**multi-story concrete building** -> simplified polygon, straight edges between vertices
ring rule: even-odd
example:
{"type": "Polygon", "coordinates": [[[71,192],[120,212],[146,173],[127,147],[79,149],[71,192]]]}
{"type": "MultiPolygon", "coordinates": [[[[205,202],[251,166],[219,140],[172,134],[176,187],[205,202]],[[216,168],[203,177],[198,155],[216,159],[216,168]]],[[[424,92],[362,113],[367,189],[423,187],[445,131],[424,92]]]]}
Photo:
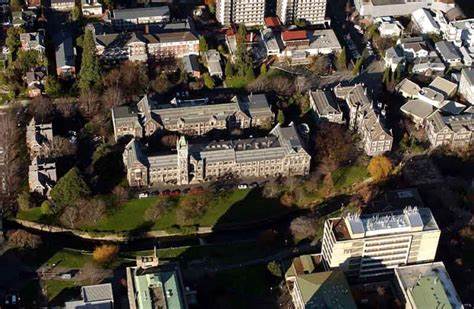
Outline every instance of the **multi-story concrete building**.
{"type": "Polygon", "coordinates": [[[164,23],[169,22],[170,18],[170,11],[168,6],[159,6],[157,7],[138,8],[122,9],[117,9],[112,11],[109,15],[109,19],[114,27],[115,28],[120,30],[127,29],[135,29],[142,26],[151,24],[164,23]]]}
{"type": "Polygon", "coordinates": [[[277,125],[266,137],[235,140],[214,141],[202,143],[189,144],[183,135],[178,141],[176,147],[177,153],[171,154],[147,155],[137,140],[133,139],[125,148],[123,158],[127,173],[127,179],[130,186],[182,185],[212,181],[231,174],[244,179],[267,178],[271,177],[305,175],[309,173],[311,156],[307,153],[294,126],[284,127],[277,125]]]}
{"type": "Polygon", "coordinates": [[[407,309],[442,308],[463,309],[464,307],[461,301],[446,269],[442,262],[429,263],[399,267],[394,270],[398,285],[397,287],[400,292],[402,304],[407,309]]]}
{"type": "Polygon", "coordinates": [[[474,105],[474,69],[468,68],[464,68],[461,73],[461,75],[459,83],[459,92],[465,100],[474,105]]]}
{"type": "Polygon", "coordinates": [[[69,11],[73,9],[75,5],[75,1],[73,0],[51,0],[50,3],[52,9],[59,11],[69,11]]]}
{"type": "Polygon", "coordinates": [[[253,0],[249,1],[245,0],[216,0],[216,17],[219,22],[223,25],[228,26],[232,24],[243,24],[247,26],[254,26],[263,25],[264,23],[265,8],[266,2],[265,0],[253,0]]]}
{"type": "Polygon", "coordinates": [[[408,207],[403,210],[385,213],[380,213],[363,216],[356,214],[349,214],[344,217],[327,219],[324,225],[324,232],[322,244],[322,251],[325,268],[330,269],[341,268],[348,276],[367,277],[382,275],[392,273],[393,269],[402,265],[433,261],[435,256],[441,232],[429,208],[408,207]]]}
{"type": "Polygon", "coordinates": [[[421,8],[438,10],[446,12],[448,10],[455,7],[454,0],[355,0],[354,3],[356,8],[360,15],[365,16],[372,17],[395,16],[409,15],[413,12],[421,8]]]}
{"type": "Polygon", "coordinates": [[[134,309],[164,308],[175,309],[187,309],[188,307],[185,290],[180,269],[178,265],[173,263],[160,264],[155,252],[153,256],[138,256],[136,262],[136,266],[126,268],[129,308],[134,309]]]}
{"type": "Polygon", "coordinates": [[[325,14],[326,16],[326,8],[327,0],[277,0],[276,14],[280,19],[283,24],[292,24],[296,21],[300,20],[304,20],[312,24],[324,24],[326,21],[325,14]]]}
{"type": "Polygon", "coordinates": [[[468,113],[452,116],[442,116],[438,110],[426,119],[426,133],[433,148],[442,145],[450,145],[456,147],[466,147],[472,144],[474,140],[474,114],[468,113]]]}
{"type": "Polygon", "coordinates": [[[379,106],[375,107],[374,104],[367,95],[366,89],[362,85],[358,84],[354,86],[342,87],[339,84],[334,90],[335,94],[337,98],[346,100],[349,110],[349,127],[361,135],[363,147],[367,155],[372,156],[378,155],[391,150],[393,142],[393,135],[385,127],[383,123],[385,111],[379,106]]]}
{"type": "Polygon", "coordinates": [[[238,128],[243,129],[253,127],[262,127],[271,128],[274,121],[274,116],[264,94],[252,94],[247,96],[234,97],[231,102],[210,104],[207,98],[196,100],[174,100],[169,104],[157,104],[145,96],[137,105],[137,110],[135,111],[127,107],[117,107],[112,110],[114,129],[116,139],[126,135],[131,135],[135,137],[149,136],[158,131],[164,130],[173,131],[189,135],[203,135],[214,129],[220,130],[238,128]]]}

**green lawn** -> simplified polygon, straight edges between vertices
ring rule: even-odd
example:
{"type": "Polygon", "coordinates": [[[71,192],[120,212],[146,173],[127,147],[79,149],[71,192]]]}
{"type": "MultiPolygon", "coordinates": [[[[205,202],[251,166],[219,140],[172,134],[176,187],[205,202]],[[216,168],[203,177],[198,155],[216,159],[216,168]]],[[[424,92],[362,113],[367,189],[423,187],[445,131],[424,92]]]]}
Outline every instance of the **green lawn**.
{"type": "Polygon", "coordinates": [[[56,304],[62,303],[65,299],[69,298],[68,295],[74,295],[77,291],[81,285],[77,283],[72,280],[46,280],[44,284],[47,292],[48,301],[52,301],[56,304]]]}
{"type": "Polygon", "coordinates": [[[226,87],[231,88],[244,88],[247,86],[248,82],[248,81],[245,77],[241,77],[236,76],[228,78],[225,79],[225,83],[226,87]]]}
{"type": "Polygon", "coordinates": [[[55,264],[60,267],[75,268],[80,268],[89,262],[92,262],[92,255],[88,254],[84,254],[80,252],[68,250],[64,249],[55,253],[45,264],[50,265],[55,264]]]}
{"type": "Polygon", "coordinates": [[[21,211],[17,214],[17,218],[23,220],[39,222],[42,222],[43,216],[41,212],[41,208],[40,207],[36,207],[28,210],[22,211],[21,211]]]}
{"type": "Polygon", "coordinates": [[[343,189],[348,187],[358,182],[361,182],[369,177],[366,167],[357,165],[349,166],[340,168],[333,173],[332,176],[335,188],[338,189],[343,189]]]}

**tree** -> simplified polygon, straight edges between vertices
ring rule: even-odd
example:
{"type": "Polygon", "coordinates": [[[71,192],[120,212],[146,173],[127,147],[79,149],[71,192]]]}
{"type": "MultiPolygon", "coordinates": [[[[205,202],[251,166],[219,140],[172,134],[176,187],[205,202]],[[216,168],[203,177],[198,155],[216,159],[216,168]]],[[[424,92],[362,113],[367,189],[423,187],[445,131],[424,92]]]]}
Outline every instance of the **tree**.
{"type": "Polygon", "coordinates": [[[81,20],[83,16],[81,7],[77,5],[75,5],[72,10],[71,13],[71,17],[73,21],[77,21],[81,20]]]}
{"type": "Polygon", "coordinates": [[[337,64],[339,68],[339,69],[343,70],[347,69],[347,59],[346,50],[344,46],[340,53],[338,53],[337,58],[337,64]]]}
{"type": "Polygon", "coordinates": [[[245,70],[245,77],[248,82],[249,82],[255,79],[255,76],[254,71],[252,65],[247,65],[246,69],[245,70]]]}
{"type": "Polygon", "coordinates": [[[303,217],[298,217],[292,220],[290,224],[290,231],[295,241],[297,241],[305,239],[310,237],[314,237],[316,235],[316,231],[315,220],[311,218],[306,216],[301,216],[303,217]]]}
{"type": "Polygon", "coordinates": [[[225,69],[225,74],[228,79],[229,77],[233,76],[234,72],[232,64],[229,60],[226,62],[225,69]]]}
{"type": "Polygon", "coordinates": [[[285,122],[285,116],[282,110],[280,109],[279,108],[277,116],[277,120],[280,125],[283,125],[285,122]]]}
{"type": "Polygon", "coordinates": [[[319,125],[313,138],[314,141],[315,157],[319,159],[319,166],[323,175],[334,171],[342,164],[351,159],[354,153],[354,149],[350,133],[341,125],[327,122],[324,122],[319,125]]]}
{"type": "Polygon", "coordinates": [[[157,201],[157,203],[153,205],[145,211],[144,218],[149,221],[157,221],[166,211],[166,207],[168,206],[169,202],[166,198],[162,198],[157,201]]]}
{"type": "Polygon", "coordinates": [[[180,201],[179,207],[176,212],[176,217],[178,225],[183,226],[189,225],[193,223],[195,219],[201,217],[205,212],[211,200],[211,196],[209,192],[205,192],[197,195],[187,195],[183,197],[180,201]]]}
{"type": "Polygon", "coordinates": [[[87,197],[91,192],[87,184],[80,175],[79,170],[75,167],[73,167],[63,176],[51,190],[51,197],[53,201],[61,206],[73,205],[81,198],[87,197]]]}
{"type": "Polygon", "coordinates": [[[163,94],[167,92],[172,88],[173,84],[170,82],[166,73],[163,72],[157,76],[153,81],[151,86],[153,90],[160,94],[163,94]]]}
{"type": "Polygon", "coordinates": [[[213,79],[209,74],[210,73],[204,73],[203,76],[205,86],[209,89],[213,89],[215,87],[215,83],[213,79]]]}
{"type": "Polygon", "coordinates": [[[25,4],[23,0],[11,0],[10,3],[11,12],[12,11],[21,11],[23,8],[25,4]]]}
{"type": "Polygon", "coordinates": [[[200,35],[199,38],[199,51],[202,53],[207,52],[209,48],[208,49],[208,44],[205,37],[202,35],[200,35]]]}
{"type": "Polygon", "coordinates": [[[367,168],[371,176],[376,180],[380,180],[385,178],[390,174],[393,169],[393,165],[390,159],[385,156],[381,155],[372,158],[367,168]]]}
{"type": "Polygon", "coordinates": [[[25,190],[26,191],[22,191],[18,196],[17,200],[18,206],[20,210],[24,211],[28,210],[34,206],[31,200],[31,195],[29,191],[25,190]]]}
{"type": "Polygon", "coordinates": [[[59,81],[55,78],[51,76],[48,76],[45,83],[45,92],[50,96],[55,97],[60,95],[61,93],[61,85],[59,81]]]}
{"type": "Polygon", "coordinates": [[[266,75],[267,73],[267,67],[265,63],[262,63],[261,67],[260,68],[260,75],[266,75]]]}
{"type": "Polygon", "coordinates": [[[386,84],[388,84],[390,82],[390,78],[391,74],[390,75],[391,70],[390,68],[386,68],[383,75],[383,79],[382,81],[386,84]]]}
{"type": "Polygon", "coordinates": [[[53,208],[51,204],[48,200],[45,200],[41,205],[41,213],[44,215],[50,215],[54,213],[53,208]]]}
{"type": "Polygon", "coordinates": [[[364,58],[362,57],[360,57],[356,62],[354,65],[354,67],[352,71],[353,75],[356,75],[360,73],[362,66],[364,62],[364,58]]]}
{"type": "Polygon", "coordinates": [[[331,60],[328,55],[319,55],[321,56],[317,56],[311,68],[312,71],[320,75],[324,75],[329,73],[331,66],[331,60]]]}
{"type": "Polygon", "coordinates": [[[277,277],[282,277],[282,272],[279,263],[275,261],[271,261],[267,264],[267,268],[271,274],[277,277]]]}
{"type": "Polygon", "coordinates": [[[271,181],[266,182],[263,189],[263,196],[266,198],[276,198],[280,193],[280,188],[278,184],[273,180],[269,180],[271,181]]]}
{"type": "Polygon", "coordinates": [[[97,263],[101,265],[107,265],[114,261],[116,258],[119,251],[119,250],[118,246],[110,244],[110,245],[105,244],[95,248],[93,252],[93,260],[97,263]]]}
{"type": "Polygon", "coordinates": [[[7,235],[8,243],[13,247],[25,249],[25,248],[34,249],[38,248],[42,243],[41,237],[30,233],[24,230],[19,229],[17,230],[13,230],[8,232],[7,235]]]}
{"type": "Polygon", "coordinates": [[[82,55],[81,68],[79,74],[79,87],[81,91],[88,91],[91,89],[96,89],[100,84],[101,79],[99,61],[95,49],[95,41],[93,35],[92,30],[86,29],[84,36],[84,40],[83,44],[82,55]]]}
{"type": "Polygon", "coordinates": [[[7,36],[5,42],[5,43],[8,48],[9,52],[11,56],[11,60],[13,61],[16,59],[17,53],[21,45],[21,43],[19,37],[20,33],[22,33],[25,31],[21,28],[15,27],[10,27],[7,31],[7,36]]]}

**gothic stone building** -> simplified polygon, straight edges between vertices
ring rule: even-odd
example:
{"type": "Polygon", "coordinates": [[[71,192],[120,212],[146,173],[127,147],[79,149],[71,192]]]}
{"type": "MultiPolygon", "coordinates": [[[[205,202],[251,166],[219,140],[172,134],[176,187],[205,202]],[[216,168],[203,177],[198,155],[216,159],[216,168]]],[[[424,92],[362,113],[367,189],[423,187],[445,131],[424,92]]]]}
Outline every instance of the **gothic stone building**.
{"type": "Polygon", "coordinates": [[[179,101],[175,99],[169,104],[157,104],[153,102],[146,96],[137,104],[136,110],[125,106],[112,108],[112,116],[115,136],[116,140],[123,136],[129,135],[136,137],[149,136],[160,130],[172,131],[190,135],[202,135],[214,129],[225,129],[259,127],[269,127],[273,124],[274,116],[264,94],[250,95],[242,97],[235,97],[229,103],[209,104],[207,99],[179,101]]]}
{"type": "Polygon", "coordinates": [[[217,180],[222,176],[233,174],[241,178],[262,178],[283,176],[304,175],[309,173],[311,156],[303,149],[303,144],[294,126],[282,127],[278,125],[266,137],[237,140],[214,141],[200,144],[189,144],[183,136],[177,141],[177,152],[173,154],[161,155],[146,155],[139,142],[134,139],[126,146],[123,156],[124,164],[127,171],[127,178],[130,186],[153,186],[166,184],[171,185],[183,185],[217,180]]]}
{"type": "Polygon", "coordinates": [[[349,110],[349,128],[359,133],[362,139],[363,148],[367,155],[371,156],[375,156],[391,150],[393,142],[393,137],[390,131],[386,129],[381,118],[383,118],[382,112],[376,111],[373,103],[367,95],[366,90],[360,83],[354,86],[346,87],[337,86],[334,90],[336,97],[346,100],[349,110]]]}

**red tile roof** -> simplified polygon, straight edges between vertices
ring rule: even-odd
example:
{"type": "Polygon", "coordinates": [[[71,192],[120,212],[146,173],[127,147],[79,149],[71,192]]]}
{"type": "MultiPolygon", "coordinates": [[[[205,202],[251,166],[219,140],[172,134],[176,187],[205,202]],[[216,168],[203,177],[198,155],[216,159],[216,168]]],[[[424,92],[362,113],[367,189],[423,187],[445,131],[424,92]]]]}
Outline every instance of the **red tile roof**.
{"type": "Polygon", "coordinates": [[[299,40],[303,40],[307,39],[307,31],[305,30],[296,30],[292,31],[288,30],[282,33],[282,39],[285,41],[299,40]]]}
{"type": "Polygon", "coordinates": [[[277,27],[281,26],[280,19],[279,21],[278,17],[266,17],[264,20],[266,26],[269,27],[277,27]]]}

